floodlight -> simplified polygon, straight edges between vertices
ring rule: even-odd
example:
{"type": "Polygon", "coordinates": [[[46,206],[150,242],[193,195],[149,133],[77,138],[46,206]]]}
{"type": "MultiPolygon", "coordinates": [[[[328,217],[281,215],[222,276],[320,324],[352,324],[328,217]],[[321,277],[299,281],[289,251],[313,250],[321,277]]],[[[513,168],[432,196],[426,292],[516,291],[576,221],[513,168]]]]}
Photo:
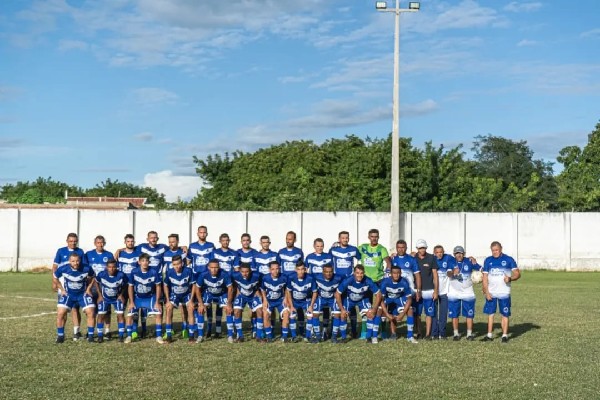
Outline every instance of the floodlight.
{"type": "Polygon", "coordinates": [[[387,9],[387,3],[384,1],[377,1],[376,4],[376,9],[380,10],[384,10],[387,9]]]}
{"type": "Polygon", "coordinates": [[[420,3],[418,2],[409,2],[409,4],[408,8],[411,10],[419,10],[420,8],[420,3]]]}

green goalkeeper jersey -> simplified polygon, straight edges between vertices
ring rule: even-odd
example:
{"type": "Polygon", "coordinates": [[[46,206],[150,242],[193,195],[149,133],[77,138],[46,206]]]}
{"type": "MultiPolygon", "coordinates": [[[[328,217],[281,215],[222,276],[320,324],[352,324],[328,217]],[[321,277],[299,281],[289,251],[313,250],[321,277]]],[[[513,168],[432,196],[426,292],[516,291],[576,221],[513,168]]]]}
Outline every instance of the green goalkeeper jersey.
{"type": "Polygon", "coordinates": [[[374,247],[373,247],[368,243],[360,245],[359,250],[361,258],[361,263],[365,268],[365,275],[370,278],[375,282],[378,282],[384,278],[384,259],[389,256],[387,249],[380,244],[374,247]]]}

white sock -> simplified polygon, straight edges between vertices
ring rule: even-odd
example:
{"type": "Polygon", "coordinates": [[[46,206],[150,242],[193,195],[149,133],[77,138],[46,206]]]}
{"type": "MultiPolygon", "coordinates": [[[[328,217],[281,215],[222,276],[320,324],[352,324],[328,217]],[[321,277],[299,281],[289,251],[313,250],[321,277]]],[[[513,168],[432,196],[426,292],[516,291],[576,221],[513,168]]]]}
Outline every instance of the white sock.
{"type": "Polygon", "coordinates": [[[80,332],[80,327],[78,326],[74,326],[73,329],[74,334],[76,334],[80,332]]]}
{"type": "Polygon", "coordinates": [[[471,336],[472,334],[472,330],[467,330],[467,336],[471,336]]]}
{"type": "Polygon", "coordinates": [[[459,336],[459,332],[456,328],[453,332],[454,332],[454,336],[459,336]]]}
{"type": "Polygon", "coordinates": [[[493,338],[493,334],[492,333],[488,333],[487,335],[489,338],[493,338]]]}

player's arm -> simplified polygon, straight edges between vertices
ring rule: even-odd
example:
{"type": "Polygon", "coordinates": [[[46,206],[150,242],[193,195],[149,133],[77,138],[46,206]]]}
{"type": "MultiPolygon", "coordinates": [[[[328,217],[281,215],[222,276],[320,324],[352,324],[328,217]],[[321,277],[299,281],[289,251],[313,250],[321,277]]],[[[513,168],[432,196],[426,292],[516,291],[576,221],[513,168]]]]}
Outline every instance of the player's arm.
{"type": "Polygon", "coordinates": [[[285,301],[290,311],[290,313],[295,313],[296,311],[293,305],[292,297],[290,288],[289,287],[285,289],[285,301]]]}
{"type": "Polygon", "coordinates": [[[510,283],[510,282],[518,280],[521,276],[520,270],[516,266],[511,269],[511,275],[509,276],[505,276],[504,279],[506,283],[510,283]]]}
{"type": "Polygon", "coordinates": [[[168,282],[168,278],[166,278],[164,284],[163,282],[163,286],[165,301],[165,303],[167,306],[170,302],[170,292],[168,282]]]}
{"type": "Polygon", "coordinates": [[[318,292],[315,290],[313,290],[313,293],[311,298],[311,302],[309,307],[309,311],[314,309],[314,305],[318,297],[318,292]]]}
{"type": "Polygon", "coordinates": [[[233,295],[234,291],[233,284],[230,282],[229,286],[227,288],[227,301],[226,312],[231,313],[233,310],[232,304],[233,300],[233,295]]]}
{"type": "Polygon", "coordinates": [[[435,267],[431,268],[435,271],[432,271],[433,279],[434,286],[433,299],[436,300],[438,299],[439,287],[439,280],[437,272],[437,267],[435,267]]]}
{"type": "Polygon", "coordinates": [[[202,294],[202,290],[201,286],[197,282],[195,287],[195,291],[198,304],[198,313],[202,315],[203,313],[204,315],[205,307],[203,301],[202,294]]]}
{"type": "Polygon", "coordinates": [[[54,272],[53,275],[53,288],[57,288],[56,289],[61,291],[62,295],[66,295],[66,291],[59,279],[56,276],[56,272],[54,272]]]}
{"type": "Polygon", "coordinates": [[[340,309],[342,315],[346,315],[346,311],[343,306],[342,298],[342,294],[339,290],[339,287],[335,292],[335,299],[339,309],[340,309]]]}
{"type": "Polygon", "coordinates": [[[161,307],[160,301],[162,297],[162,287],[163,285],[161,281],[160,281],[156,283],[156,297],[155,308],[158,310],[162,310],[162,305],[161,307]]]}
{"type": "Polygon", "coordinates": [[[422,280],[420,270],[418,271],[420,272],[414,272],[413,275],[415,281],[416,301],[419,301],[421,297],[422,285],[422,280]]]}
{"type": "Polygon", "coordinates": [[[134,288],[132,283],[129,283],[128,286],[128,293],[129,305],[129,309],[132,310],[135,308],[134,293],[134,288]]]}
{"type": "Polygon", "coordinates": [[[492,297],[490,293],[489,292],[489,285],[488,274],[487,272],[483,272],[482,277],[482,289],[483,293],[487,300],[492,300],[492,297]]]}
{"type": "Polygon", "coordinates": [[[412,304],[412,295],[408,293],[404,308],[404,314],[406,315],[408,311],[411,308],[412,304]]]}

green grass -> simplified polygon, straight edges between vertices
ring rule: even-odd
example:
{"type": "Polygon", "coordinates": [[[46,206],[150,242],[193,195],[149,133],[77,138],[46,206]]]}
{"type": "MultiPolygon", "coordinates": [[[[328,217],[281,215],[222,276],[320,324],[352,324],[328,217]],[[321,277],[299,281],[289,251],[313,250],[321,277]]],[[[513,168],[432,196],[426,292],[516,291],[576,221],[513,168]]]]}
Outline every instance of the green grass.
{"type": "MultiPolygon", "coordinates": [[[[55,345],[55,315],[7,320],[2,318],[55,311],[55,303],[47,300],[15,299],[15,295],[55,300],[50,290],[50,274],[0,273],[0,399],[66,398],[114,399],[119,398],[266,398],[376,398],[465,399],[472,398],[515,399],[600,399],[600,294],[600,273],[534,272],[525,271],[522,279],[513,285],[513,316],[511,320],[511,342],[505,346],[497,339],[491,343],[459,341],[423,342],[413,346],[401,341],[368,345],[356,340],[345,345],[317,344],[259,344],[252,342],[232,345],[218,339],[195,346],[181,340],[167,346],[159,346],[152,339],[126,345],[114,341],[102,344],[72,342],[70,316],[66,331],[68,340],[64,345],[55,345]]],[[[481,313],[482,299],[479,295],[474,329],[480,338],[486,331],[485,316],[481,313]]]]}

